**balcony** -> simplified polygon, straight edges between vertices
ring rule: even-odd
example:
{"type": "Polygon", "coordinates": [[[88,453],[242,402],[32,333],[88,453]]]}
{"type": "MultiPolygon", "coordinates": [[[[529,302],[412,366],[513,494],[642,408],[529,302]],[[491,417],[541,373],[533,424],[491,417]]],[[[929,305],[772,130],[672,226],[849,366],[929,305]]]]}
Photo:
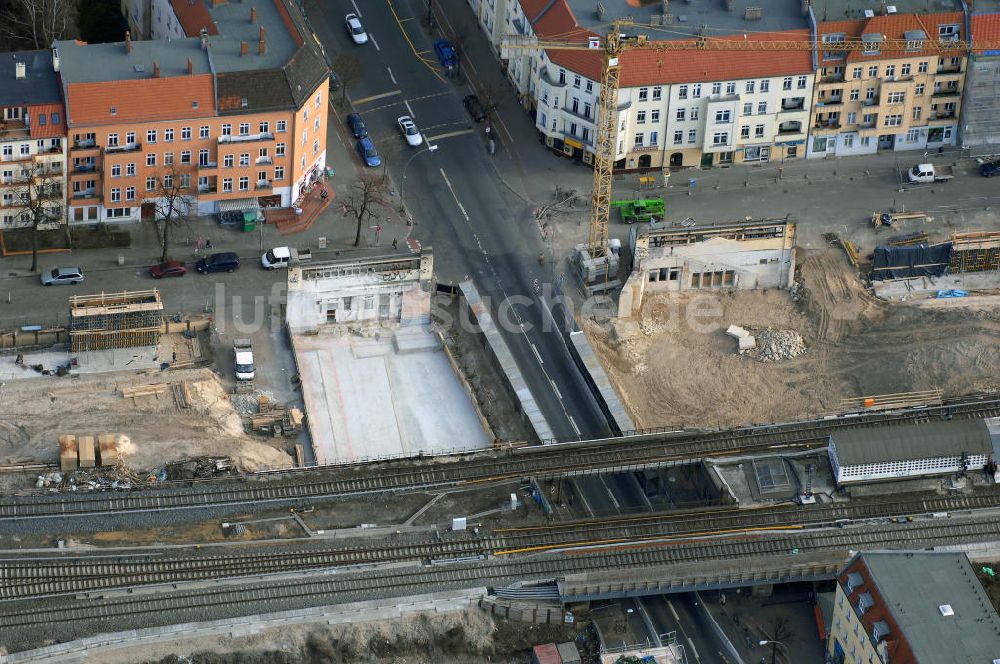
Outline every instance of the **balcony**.
{"type": "Polygon", "coordinates": [[[13,140],[30,138],[30,129],[24,121],[19,119],[9,119],[4,121],[0,120],[0,140],[13,140]]]}
{"type": "Polygon", "coordinates": [[[96,163],[92,162],[85,162],[81,163],[74,164],[72,169],[74,173],[88,173],[96,171],[96,163]]]}
{"type": "Polygon", "coordinates": [[[33,157],[31,155],[10,154],[12,155],[4,155],[0,156],[0,160],[4,163],[10,163],[25,162],[32,161],[33,157]]]}
{"type": "Polygon", "coordinates": [[[862,106],[867,107],[871,107],[880,105],[880,97],[873,97],[875,98],[862,100],[862,106]]]}
{"type": "Polygon", "coordinates": [[[935,72],[938,75],[961,73],[961,64],[960,62],[956,64],[947,63],[943,65],[939,65],[935,72]]]}
{"type": "Polygon", "coordinates": [[[934,113],[931,115],[932,119],[940,120],[941,119],[955,119],[956,115],[955,111],[944,112],[934,113]]]}
{"type": "Polygon", "coordinates": [[[549,75],[548,69],[543,67],[541,71],[541,78],[547,85],[558,88],[562,88],[567,86],[567,83],[565,81],[560,83],[556,80],[552,79],[549,75]]]}
{"type": "Polygon", "coordinates": [[[273,187],[272,183],[268,180],[261,180],[256,182],[255,187],[256,190],[271,190],[273,187]]]}
{"type": "Polygon", "coordinates": [[[818,121],[814,124],[814,129],[838,129],[841,127],[841,123],[839,119],[834,120],[830,120],[818,121]]]}
{"type": "Polygon", "coordinates": [[[838,73],[831,73],[824,75],[820,77],[820,83],[834,83],[843,82],[845,78],[843,71],[838,73]]]}
{"type": "Polygon", "coordinates": [[[959,97],[961,94],[961,90],[954,88],[947,88],[940,90],[935,90],[932,95],[932,97],[936,98],[959,97]]]}
{"type": "Polygon", "coordinates": [[[576,111],[572,110],[572,107],[563,107],[562,110],[567,114],[583,120],[589,123],[595,123],[595,118],[594,114],[592,110],[590,115],[576,111]]]}
{"type": "Polygon", "coordinates": [[[93,149],[97,149],[96,138],[83,138],[81,139],[74,139],[73,144],[74,148],[82,150],[93,149]]]}
{"type": "Polygon", "coordinates": [[[803,123],[796,121],[791,121],[779,124],[778,130],[778,134],[783,136],[788,135],[800,134],[803,133],[803,123]]]}
{"type": "Polygon", "coordinates": [[[786,112],[793,112],[805,110],[804,98],[793,98],[782,100],[781,105],[779,109],[779,113],[786,112]]]}
{"type": "Polygon", "coordinates": [[[87,199],[96,197],[96,189],[89,189],[73,193],[72,199],[76,200],[81,199],[87,199]]]}
{"type": "Polygon", "coordinates": [[[635,153],[654,152],[659,150],[660,146],[656,144],[650,145],[634,145],[631,151],[635,153]]]}
{"type": "Polygon", "coordinates": [[[215,169],[218,167],[218,163],[214,161],[208,162],[203,162],[199,161],[196,169],[201,170],[215,169]]]}
{"type": "Polygon", "coordinates": [[[45,200],[62,200],[63,196],[63,191],[61,187],[55,187],[53,188],[42,188],[38,193],[38,198],[45,200]]]}
{"type": "Polygon", "coordinates": [[[136,152],[142,149],[142,145],[138,143],[130,143],[132,144],[127,144],[112,146],[108,146],[104,148],[105,153],[110,154],[121,153],[136,152]]]}
{"type": "Polygon", "coordinates": [[[217,193],[217,185],[198,185],[198,193],[202,194],[217,193]]]}
{"type": "Polygon", "coordinates": [[[255,165],[269,165],[273,164],[273,159],[269,156],[261,156],[255,159],[255,165]]]}
{"type": "Polygon", "coordinates": [[[263,133],[240,135],[221,136],[217,139],[219,144],[234,144],[252,142],[274,140],[274,135],[270,132],[263,132],[263,133]]]}
{"type": "Polygon", "coordinates": [[[843,104],[843,97],[834,97],[832,98],[820,98],[816,103],[816,107],[819,108],[835,106],[839,106],[843,104]]]}

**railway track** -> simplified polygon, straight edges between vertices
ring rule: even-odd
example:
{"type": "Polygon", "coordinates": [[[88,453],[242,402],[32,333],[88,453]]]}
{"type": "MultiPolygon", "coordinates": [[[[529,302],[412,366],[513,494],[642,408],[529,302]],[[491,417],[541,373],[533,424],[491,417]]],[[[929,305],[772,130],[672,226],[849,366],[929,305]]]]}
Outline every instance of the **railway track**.
{"type": "Polygon", "coordinates": [[[614,569],[648,576],[660,567],[660,573],[669,574],[670,564],[715,559],[737,560],[763,556],[786,556],[795,552],[844,551],[867,548],[921,548],[943,543],[995,541],[1000,537],[1000,523],[987,519],[978,521],[950,520],[903,524],[889,531],[874,527],[837,531],[815,531],[762,538],[748,537],[678,543],[519,558],[499,558],[478,563],[457,563],[452,565],[349,570],[336,574],[302,574],[292,578],[258,580],[245,586],[223,585],[182,588],[163,594],[121,594],[59,598],[40,605],[37,601],[0,603],[0,644],[22,644],[45,638],[70,638],[86,633],[142,627],[204,619],[214,619],[386,597],[397,597],[448,589],[506,585],[519,580],[542,580],[614,569]]]}
{"type": "Polygon", "coordinates": [[[240,481],[209,481],[189,486],[116,493],[31,494],[0,497],[0,518],[25,519],[209,508],[244,508],[248,504],[281,506],[303,504],[318,500],[383,493],[460,487],[530,477],[549,478],[605,472],[627,471],[713,456],[726,456],[824,445],[830,433],[840,428],[874,427],[943,419],[1000,416],[1000,400],[983,398],[902,411],[706,433],[662,433],[499,451],[481,452],[427,461],[411,459],[368,463],[329,469],[310,469],[246,476],[240,481]]]}
{"type": "Polygon", "coordinates": [[[882,520],[1000,508],[1000,491],[962,497],[931,497],[920,499],[744,510],[727,509],[690,513],[655,514],[492,530],[481,537],[460,537],[436,541],[339,545],[335,542],[288,551],[254,551],[220,555],[189,554],[184,557],[88,558],[33,560],[0,560],[0,600],[13,600],[121,588],[212,579],[233,578],[381,563],[413,561],[424,562],[473,558],[506,557],[571,548],[638,544],[645,542],[752,535],[761,536],[787,531],[820,528],[882,520]]]}

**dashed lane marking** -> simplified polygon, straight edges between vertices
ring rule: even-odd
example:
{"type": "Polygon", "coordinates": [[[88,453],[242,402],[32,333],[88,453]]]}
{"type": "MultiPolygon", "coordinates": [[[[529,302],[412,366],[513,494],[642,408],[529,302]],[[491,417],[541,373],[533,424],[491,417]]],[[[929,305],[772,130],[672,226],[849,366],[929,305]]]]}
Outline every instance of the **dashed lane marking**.
{"type": "Polygon", "coordinates": [[[402,91],[398,89],[392,91],[358,99],[353,100],[354,105],[362,104],[381,99],[397,95],[402,94],[402,91]]]}

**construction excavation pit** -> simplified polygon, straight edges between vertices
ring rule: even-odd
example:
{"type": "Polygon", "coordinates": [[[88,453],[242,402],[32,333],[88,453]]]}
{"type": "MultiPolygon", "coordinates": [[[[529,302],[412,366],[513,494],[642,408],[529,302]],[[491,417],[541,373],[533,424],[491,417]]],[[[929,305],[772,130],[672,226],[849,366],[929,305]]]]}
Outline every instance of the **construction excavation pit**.
{"type": "Polygon", "coordinates": [[[841,250],[833,248],[799,252],[794,286],[789,290],[696,290],[679,293],[658,293],[644,298],[641,310],[630,318],[583,320],[584,329],[638,427],[728,427],[786,421],[842,411],[842,400],[868,395],[940,390],[945,397],[1000,390],[1000,349],[995,342],[1000,334],[1000,301],[980,297],[965,303],[956,300],[928,299],[919,302],[889,303],[869,295],[841,250]],[[731,325],[751,330],[783,330],[800,337],[804,346],[766,363],[753,353],[738,353],[738,340],[725,333],[731,325]]]}

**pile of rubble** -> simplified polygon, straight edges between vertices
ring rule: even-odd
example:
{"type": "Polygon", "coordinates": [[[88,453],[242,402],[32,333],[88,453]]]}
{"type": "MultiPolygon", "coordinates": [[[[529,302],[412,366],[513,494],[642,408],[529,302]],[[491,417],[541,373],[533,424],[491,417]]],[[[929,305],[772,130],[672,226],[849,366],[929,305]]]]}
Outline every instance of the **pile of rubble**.
{"type": "Polygon", "coordinates": [[[145,472],[130,468],[122,462],[116,465],[93,468],[81,468],[67,472],[55,471],[39,475],[35,483],[36,488],[53,491],[104,490],[128,490],[149,487],[168,480],[180,481],[236,474],[236,468],[232,458],[205,456],[169,464],[164,467],[145,472]]]}
{"type": "Polygon", "coordinates": [[[765,328],[755,333],[756,343],[756,355],[761,362],[771,362],[795,358],[806,351],[805,341],[799,333],[793,330],[765,328]]]}

